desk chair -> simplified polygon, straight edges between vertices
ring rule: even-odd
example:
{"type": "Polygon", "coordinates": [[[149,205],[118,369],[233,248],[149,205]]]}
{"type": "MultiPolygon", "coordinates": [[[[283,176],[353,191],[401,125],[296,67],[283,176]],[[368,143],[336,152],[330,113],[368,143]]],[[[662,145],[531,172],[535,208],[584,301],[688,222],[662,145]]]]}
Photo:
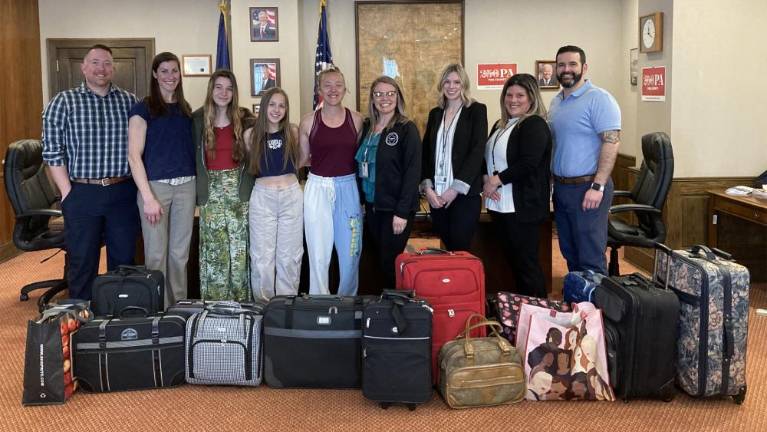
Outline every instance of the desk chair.
{"type": "Polygon", "coordinates": [[[626,204],[612,205],[609,210],[608,233],[608,246],[610,250],[610,259],[608,271],[611,276],[619,275],[619,268],[618,249],[622,246],[629,246],[649,248],[654,248],[656,242],[664,242],[666,235],[666,229],[662,216],[662,211],[673,177],[674,164],[672,147],[668,136],[661,132],[645,134],[642,138],[642,146],[643,160],[637,180],[631,191],[614,191],[614,198],[622,197],[629,198],[633,203],[626,204]],[[636,216],[637,224],[631,224],[614,216],[626,212],[632,212],[636,216]]]}
{"type": "Polygon", "coordinates": [[[65,232],[62,213],[55,204],[59,202],[60,198],[48,179],[42,159],[42,146],[39,140],[26,139],[14,142],[9,147],[5,156],[4,171],[6,191],[15,215],[15,222],[13,234],[13,241],[16,247],[23,251],[37,251],[51,249],[65,250],[65,265],[63,278],[32,283],[22,287],[19,300],[24,301],[29,300],[29,293],[36,289],[50,288],[38,300],[38,306],[41,311],[54,295],[67,288],[67,280],[68,260],[66,254],[65,232]]]}

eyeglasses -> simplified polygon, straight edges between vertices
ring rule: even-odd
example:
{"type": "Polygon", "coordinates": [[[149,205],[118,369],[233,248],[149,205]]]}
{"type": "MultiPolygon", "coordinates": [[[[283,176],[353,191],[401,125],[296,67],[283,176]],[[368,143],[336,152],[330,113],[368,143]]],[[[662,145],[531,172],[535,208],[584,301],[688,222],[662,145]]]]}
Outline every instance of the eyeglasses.
{"type": "Polygon", "coordinates": [[[373,92],[373,94],[374,98],[380,98],[384,96],[391,97],[392,97],[398,94],[397,93],[396,91],[388,91],[384,92],[378,91],[373,92]]]}

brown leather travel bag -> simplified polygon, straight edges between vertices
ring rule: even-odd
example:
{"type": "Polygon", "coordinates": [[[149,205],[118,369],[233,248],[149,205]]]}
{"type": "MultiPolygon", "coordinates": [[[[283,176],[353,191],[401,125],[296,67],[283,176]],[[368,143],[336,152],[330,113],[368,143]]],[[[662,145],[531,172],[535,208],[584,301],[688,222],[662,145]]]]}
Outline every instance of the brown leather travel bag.
{"type": "Polygon", "coordinates": [[[468,318],[464,332],[441,348],[439,355],[440,370],[439,390],[448,406],[455,409],[490,406],[519,402],[525,397],[526,387],[521,357],[509,341],[499,335],[502,326],[498,322],[487,320],[477,313],[468,318]],[[471,330],[485,326],[490,327],[490,336],[479,338],[469,337],[471,330]]]}

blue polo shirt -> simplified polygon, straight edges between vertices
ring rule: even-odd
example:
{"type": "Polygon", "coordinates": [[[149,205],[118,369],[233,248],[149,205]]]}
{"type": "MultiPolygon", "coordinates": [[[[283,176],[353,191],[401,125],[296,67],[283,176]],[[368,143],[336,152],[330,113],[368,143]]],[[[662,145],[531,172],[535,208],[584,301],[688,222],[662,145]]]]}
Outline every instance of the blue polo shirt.
{"type": "Polygon", "coordinates": [[[588,79],[581,87],[563,100],[563,91],[557,94],[550,104],[549,120],[554,142],[552,161],[552,174],[563,177],[575,177],[596,174],[602,142],[599,134],[608,130],[621,130],[621,116],[620,109],[615,99],[605,90],[595,86],[588,79]]]}

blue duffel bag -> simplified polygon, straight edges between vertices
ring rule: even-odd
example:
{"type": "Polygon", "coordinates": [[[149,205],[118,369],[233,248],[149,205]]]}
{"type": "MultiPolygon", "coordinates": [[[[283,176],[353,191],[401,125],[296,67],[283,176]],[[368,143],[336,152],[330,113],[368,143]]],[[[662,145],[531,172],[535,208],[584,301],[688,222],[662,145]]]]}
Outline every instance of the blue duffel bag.
{"type": "Polygon", "coordinates": [[[590,270],[578,271],[570,272],[565,275],[563,293],[565,303],[593,302],[594,294],[597,287],[601,284],[602,280],[605,276],[590,270]]]}

